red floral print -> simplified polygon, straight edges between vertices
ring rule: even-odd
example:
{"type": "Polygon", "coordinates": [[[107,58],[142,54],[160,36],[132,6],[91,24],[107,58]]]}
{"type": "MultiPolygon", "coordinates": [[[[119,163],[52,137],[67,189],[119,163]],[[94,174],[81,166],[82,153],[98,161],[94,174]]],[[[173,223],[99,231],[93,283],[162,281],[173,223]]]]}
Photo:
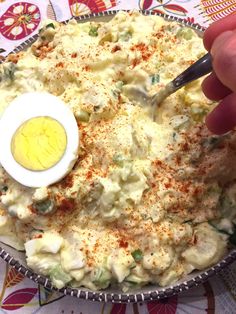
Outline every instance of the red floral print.
{"type": "Polygon", "coordinates": [[[69,4],[71,12],[72,15],[75,16],[84,15],[92,13],[96,13],[104,11],[114,7],[115,5],[116,7],[117,1],[115,0],[109,0],[111,1],[103,0],[105,1],[99,0],[69,0],[69,4]]]}
{"type": "Polygon", "coordinates": [[[26,37],[30,35],[35,31],[38,26],[40,22],[41,17],[39,8],[35,5],[30,3],[24,2],[17,2],[10,6],[6,11],[0,18],[0,33],[6,38],[10,40],[18,40],[26,37]]]}

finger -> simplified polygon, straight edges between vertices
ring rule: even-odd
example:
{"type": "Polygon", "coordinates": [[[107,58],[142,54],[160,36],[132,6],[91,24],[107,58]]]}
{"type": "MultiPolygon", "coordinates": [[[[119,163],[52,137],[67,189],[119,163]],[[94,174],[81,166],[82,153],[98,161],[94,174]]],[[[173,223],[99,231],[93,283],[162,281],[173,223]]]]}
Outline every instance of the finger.
{"type": "Polygon", "coordinates": [[[206,124],[209,130],[214,133],[219,135],[227,132],[233,129],[236,125],[236,93],[232,93],[226,97],[220,102],[218,106],[214,108],[212,112],[210,112],[206,118],[206,124]]]}
{"type": "Polygon", "coordinates": [[[204,33],[203,41],[205,47],[209,52],[215,39],[222,33],[229,30],[233,30],[236,29],[236,16],[233,14],[226,17],[219,20],[220,21],[215,22],[208,27],[204,33]]]}
{"type": "Polygon", "coordinates": [[[225,44],[226,43],[233,37],[234,33],[234,31],[228,31],[221,33],[215,40],[211,48],[211,52],[212,58],[218,51],[222,49],[225,44]]]}
{"type": "Polygon", "coordinates": [[[236,92],[236,31],[232,32],[227,32],[222,34],[217,37],[212,46],[211,52],[213,59],[213,67],[216,75],[223,84],[231,90],[236,92]]]}
{"type": "Polygon", "coordinates": [[[202,83],[202,89],[206,97],[207,97],[212,100],[216,100],[217,101],[222,99],[231,93],[232,93],[232,91],[221,83],[214,72],[212,72],[207,78],[206,77],[202,83]]]}

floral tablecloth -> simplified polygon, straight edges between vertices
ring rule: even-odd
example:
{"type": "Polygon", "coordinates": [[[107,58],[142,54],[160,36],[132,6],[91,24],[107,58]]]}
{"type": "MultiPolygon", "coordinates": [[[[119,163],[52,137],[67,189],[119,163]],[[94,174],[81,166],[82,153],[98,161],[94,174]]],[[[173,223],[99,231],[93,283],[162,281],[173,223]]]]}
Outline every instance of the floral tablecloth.
{"type": "MultiPolygon", "coordinates": [[[[181,294],[167,299],[153,302],[126,305],[106,303],[94,303],[80,300],[48,291],[44,288],[37,285],[8,266],[4,261],[0,261],[0,313],[30,313],[95,314],[99,313],[104,314],[157,314],[192,313],[190,314],[207,313],[232,314],[236,313],[236,262],[232,265],[219,276],[211,279],[206,283],[181,294]]],[[[48,18],[62,21],[74,16],[116,9],[148,9],[179,17],[206,27],[211,23],[229,14],[236,13],[236,0],[134,0],[130,1],[120,0],[29,0],[22,1],[5,0],[0,0],[0,55],[5,56],[23,41],[37,32],[42,19],[48,18]]]]}

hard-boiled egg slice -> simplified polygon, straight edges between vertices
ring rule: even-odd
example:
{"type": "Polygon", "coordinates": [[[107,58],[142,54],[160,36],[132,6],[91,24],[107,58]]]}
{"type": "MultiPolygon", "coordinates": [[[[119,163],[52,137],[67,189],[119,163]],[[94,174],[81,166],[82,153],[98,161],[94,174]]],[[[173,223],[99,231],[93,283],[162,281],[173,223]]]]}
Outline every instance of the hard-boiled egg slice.
{"type": "Polygon", "coordinates": [[[11,176],[17,181],[25,186],[36,187],[47,186],[60,180],[71,170],[78,156],[79,138],[79,132],[76,120],[70,109],[58,98],[48,93],[33,92],[24,94],[14,99],[4,112],[0,122],[0,163],[8,173],[11,176]]]}

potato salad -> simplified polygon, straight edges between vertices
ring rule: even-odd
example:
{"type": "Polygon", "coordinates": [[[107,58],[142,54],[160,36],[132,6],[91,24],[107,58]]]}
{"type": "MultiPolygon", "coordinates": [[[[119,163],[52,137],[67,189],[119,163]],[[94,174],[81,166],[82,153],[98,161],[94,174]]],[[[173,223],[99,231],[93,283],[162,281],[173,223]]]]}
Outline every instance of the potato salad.
{"type": "Polygon", "coordinates": [[[55,287],[84,287],[95,290],[116,286],[125,291],[149,284],[168,286],[195,270],[202,270],[218,262],[224,255],[230,242],[236,243],[235,223],[236,219],[236,132],[232,131],[222,136],[215,136],[208,131],[204,124],[204,117],[216,105],[204,97],[201,88],[201,80],[193,82],[169,97],[157,108],[155,122],[150,113],[151,108],[128,96],[133,87],[153,95],[205,53],[201,38],[193,30],[175,22],[169,22],[158,16],[144,16],[137,12],[120,12],[107,23],[96,21],[82,23],[72,20],[66,25],[51,21],[45,21],[40,30],[38,39],[25,51],[9,55],[6,61],[0,65],[0,108],[2,116],[10,103],[16,98],[26,93],[37,92],[47,92],[65,103],[76,119],[80,139],[77,159],[72,169],[59,181],[49,185],[29,187],[21,184],[1,166],[0,171],[0,240],[20,250],[25,250],[27,265],[36,272],[49,277],[55,287]]]}

